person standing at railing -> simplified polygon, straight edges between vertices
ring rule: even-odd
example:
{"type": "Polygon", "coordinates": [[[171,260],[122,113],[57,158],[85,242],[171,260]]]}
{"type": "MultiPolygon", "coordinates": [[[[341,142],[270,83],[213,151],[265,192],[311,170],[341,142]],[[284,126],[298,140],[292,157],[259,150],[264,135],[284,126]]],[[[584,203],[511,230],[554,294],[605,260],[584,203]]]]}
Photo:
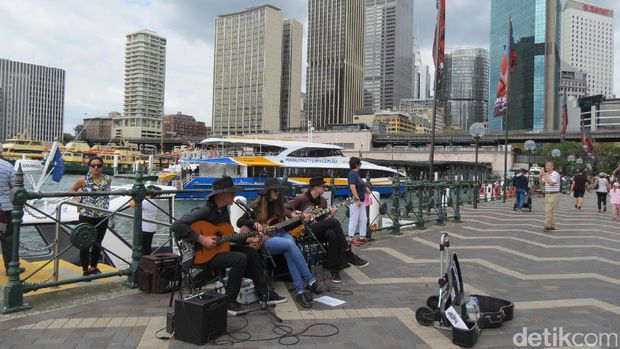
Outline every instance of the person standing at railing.
{"type": "Polygon", "coordinates": [[[357,246],[368,243],[368,239],[366,238],[367,230],[367,220],[365,202],[366,195],[371,193],[370,192],[360,174],[361,166],[361,159],[356,157],[351,157],[349,161],[349,166],[351,170],[348,175],[348,183],[353,197],[356,199],[356,203],[350,206],[350,214],[348,228],[348,235],[352,245],[357,246]],[[359,225],[359,238],[354,240],[355,233],[359,225]]]}
{"type": "MultiPolygon", "coordinates": [[[[152,252],[152,243],[155,232],[156,234],[157,227],[155,223],[147,222],[143,220],[142,223],[142,235],[141,237],[142,255],[150,255],[152,252]]],[[[146,196],[142,206],[142,219],[155,220],[156,218],[158,208],[151,200],[156,199],[158,195],[154,193],[146,196]]],[[[146,189],[154,191],[158,191],[162,188],[150,184],[146,189]]],[[[132,199],[129,204],[132,209],[136,207],[136,202],[132,199]]]]}
{"type": "MultiPolygon", "coordinates": [[[[8,271],[9,263],[12,258],[12,249],[13,233],[11,221],[11,216],[13,207],[10,198],[11,189],[15,184],[16,177],[13,165],[9,162],[1,157],[2,153],[2,144],[0,144],[0,226],[0,242],[6,275],[8,275],[8,271]]],[[[25,270],[20,269],[20,273],[25,270]]]]}
{"type": "MultiPolygon", "coordinates": [[[[102,272],[97,267],[101,252],[101,245],[108,226],[109,217],[109,213],[84,208],[80,210],[79,217],[79,222],[89,223],[95,227],[97,232],[97,237],[95,242],[90,249],[80,249],[80,260],[83,271],[83,276],[98,274],[102,272]]],[[[113,177],[103,174],[103,169],[104,163],[102,157],[93,157],[88,160],[89,172],[83,177],[79,177],[70,189],[71,192],[110,192],[113,177]]],[[[103,195],[101,196],[76,196],[75,200],[83,204],[107,210],[109,207],[109,196],[103,195]]]]}

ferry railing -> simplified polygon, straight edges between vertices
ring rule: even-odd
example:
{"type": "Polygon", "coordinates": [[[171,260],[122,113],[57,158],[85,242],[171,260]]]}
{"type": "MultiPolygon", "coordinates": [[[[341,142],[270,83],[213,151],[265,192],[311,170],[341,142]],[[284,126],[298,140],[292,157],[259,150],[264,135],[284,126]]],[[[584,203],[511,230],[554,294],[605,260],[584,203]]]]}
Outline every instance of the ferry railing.
{"type": "MultiPolygon", "coordinates": [[[[210,192],[206,189],[180,190],[147,190],[142,180],[142,172],[137,173],[136,181],[130,190],[118,190],[107,192],[53,192],[49,193],[31,192],[25,189],[23,172],[20,165],[16,174],[16,181],[11,193],[11,199],[13,203],[13,207],[11,224],[13,228],[12,255],[8,270],[8,282],[4,290],[2,313],[10,313],[28,309],[30,305],[24,303],[23,294],[43,288],[117,276],[128,276],[123,284],[128,287],[133,288],[137,286],[136,275],[138,264],[142,256],[141,243],[142,232],[141,228],[142,220],[142,204],[147,194],[156,194],[160,195],[182,193],[192,193],[196,194],[210,192]],[[50,219],[57,220],[57,217],[53,217],[28,204],[28,200],[50,198],[84,196],[117,196],[131,196],[135,202],[131,261],[126,261],[130,267],[115,272],[92,275],[49,282],[37,283],[27,283],[20,279],[19,266],[19,253],[21,224],[23,223],[24,209],[30,207],[45,215],[50,219]]],[[[82,223],[71,229],[71,234],[77,246],[92,246],[90,241],[95,239],[94,227],[82,223]]],[[[75,202],[67,201],[62,204],[93,209],[98,209],[75,202]]],[[[120,212],[125,205],[121,205],[118,210],[112,211],[112,215],[128,216],[120,212]]],[[[37,268],[38,272],[45,266],[37,268]]],[[[65,251],[54,251],[61,254],[65,251]]],[[[31,277],[32,273],[26,279],[31,277]]]]}

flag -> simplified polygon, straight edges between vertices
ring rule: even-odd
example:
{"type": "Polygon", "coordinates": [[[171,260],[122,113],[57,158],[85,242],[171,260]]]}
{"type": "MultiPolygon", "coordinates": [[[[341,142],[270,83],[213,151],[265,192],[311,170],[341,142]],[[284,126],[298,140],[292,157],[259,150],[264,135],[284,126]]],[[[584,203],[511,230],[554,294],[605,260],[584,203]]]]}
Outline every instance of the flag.
{"type": "Polygon", "coordinates": [[[562,142],[563,141],[565,141],[567,132],[568,119],[567,110],[567,99],[566,94],[563,96],[562,113],[561,135],[562,142]]]}
{"type": "Polygon", "coordinates": [[[508,40],[502,60],[499,79],[497,87],[497,95],[495,104],[494,115],[496,117],[504,115],[508,107],[508,86],[510,78],[510,74],[516,69],[516,52],[513,34],[512,22],[509,18],[509,33],[508,40]],[[510,69],[507,69],[509,65],[510,69]]]}
{"type": "MultiPolygon", "coordinates": [[[[445,39],[445,0],[437,0],[436,5],[438,8],[438,14],[437,21],[435,29],[435,33],[433,49],[433,59],[435,66],[435,77],[437,84],[437,89],[438,91],[441,87],[444,67],[445,39]]],[[[437,90],[435,92],[435,96],[437,96],[437,90]]]]}
{"type": "Polygon", "coordinates": [[[589,154],[593,154],[594,153],[592,136],[590,131],[588,130],[586,131],[585,121],[582,115],[581,126],[581,141],[582,147],[585,152],[589,154]]]}
{"type": "Polygon", "coordinates": [[[64,174],[65,170],[64,166],[64,162],[62,158],[61,149],[57,148],[53,158],[54,164],[53,163],[54,166],[52,172],[52,180],[56,182],[60,182],[61,179],[64,174]]]}

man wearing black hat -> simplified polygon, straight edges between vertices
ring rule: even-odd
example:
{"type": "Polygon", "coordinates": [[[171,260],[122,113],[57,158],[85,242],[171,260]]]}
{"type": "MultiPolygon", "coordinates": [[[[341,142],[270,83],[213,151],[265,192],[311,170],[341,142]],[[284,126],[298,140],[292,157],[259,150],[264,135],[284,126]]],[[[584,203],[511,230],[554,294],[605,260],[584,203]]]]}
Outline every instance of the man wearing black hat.
{"type": "MultiPolygon", "coordinates": [[[[369,262],[361,258],[352,252],[350,246],[347,242],[342,228],[339,221],[333,217],[335,210],[332,210],[332,212],[316,218],[316,222],[309,225],[310,230],[312,231],[320,242],[327,242],[328,246],[327,255],[328,259],[326,267],[330,270],[331,278],[333,282],[338,283],[342,282],[339,272],[351,264],[360,267],[368,266],[369,262]]],[[[291,211],[303,211],[309,208],[319,208],[323,209],[327,207],[327,202],[323,195],[325,188],[325,182],[323,177],[318,176],[310,179],[308,190],[298,195],[292,200],[285,205],[291,211]]]]}
{"type": "MultiPolygon", "coordinates": [[[[230,269],[226,286],[226,294],[229,299],[228,313],[234,315],[243,310],[236,300],[239,292],[243,276],[246,275],[253,280],[257,296],[262,300],[272,304],[285,302],[286,298],[279,296],[273,291],[267,292],[267,283],[263,269],[262,261],[256,249],[239,243],[230,245],[230,252],[219,253],[209,261],[199,266],[205,269],[214,270],[230,269]]],[[[181,239],[194,244],[194,250],[208,249],[216,247],[216,237],[202,235],[192,230],[190,226],[197,221],[206,221],[213,224],[230,223],[230,219],[228,206],[232,204],[237,191],[241,191],[240,187],[235,186],[230,177],[223,177],[213,182],[212,191],[203,205],[195,208],[172,224],[171,228],[177,239],[181,239]]],[[[252,237],[245,240],[252,245],[257,245],[258,237],[252,237]]]]}

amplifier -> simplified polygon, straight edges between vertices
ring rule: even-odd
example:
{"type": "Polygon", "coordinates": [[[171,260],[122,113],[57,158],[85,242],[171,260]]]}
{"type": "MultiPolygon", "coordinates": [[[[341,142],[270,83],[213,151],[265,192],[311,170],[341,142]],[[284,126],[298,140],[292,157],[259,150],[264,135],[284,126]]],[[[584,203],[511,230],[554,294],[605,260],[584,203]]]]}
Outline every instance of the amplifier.
{"type": "Polygon", "coordinates": [[[147,255],[143,256],[139,263],[136,276],[136,281],[140,290],[149,293],[165,293],[170,292],[177,288],[178,284],[177,275],[177,267],[180,261],[181,256],[170,253],[159,253],[157,254],[147,255]]]}
{"type": "Polygon", "coordinates": [[[174,337],[179,340],[191,343],[199,346],[214,340],[226,332],[227,328],[227,314],[228,300],[226,296],[218,293],[203,293],[186,299],[177,299],[175,302],[174,327],[174,337]]]}

